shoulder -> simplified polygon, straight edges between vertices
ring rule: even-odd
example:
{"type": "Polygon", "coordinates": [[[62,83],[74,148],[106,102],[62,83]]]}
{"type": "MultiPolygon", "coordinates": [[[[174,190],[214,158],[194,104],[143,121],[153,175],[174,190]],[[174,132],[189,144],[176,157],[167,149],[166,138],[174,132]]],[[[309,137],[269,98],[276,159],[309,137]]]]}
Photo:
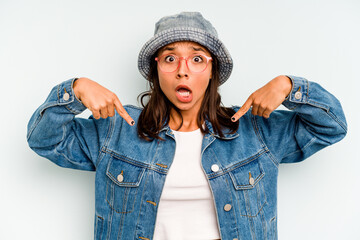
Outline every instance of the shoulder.
{"type": "MultiPolygon", "coordinates": [[[[253,114],[252,116],[251,110],[250,108],[241,118],[250,118],[254,116],[253,114]]],[[[234,110],[235,112],[239,111],[239,109],[243,106],[236,105],[232,105],[230,108],[234,110]]]]}
{"type": "Polygon", "coordinates": [[[235,111],[237,112],[241,107],[242,106],[237,105],[233,105],[229,108],[231,108],[235,111]]]}
{"type": "MultiPolygon", "coordinates": [[[[294,114],[290,111],[286,110],[275,110],[271,113],[269,118],[265,118],[261,116],[255,115],[252,114],[252,108],[250,108],[239,120],[239,130],[243,129],[247,129],[251,125],[255,131],[259,131],[259,129],[266,128],[272,128],[270,129],[277,127],[280,123],[280,125],[285,124],[290,121],[294,114]]],[[[241,106],[235,105],[230,107],[236,112],[241,108],[241,106]]]]}
{"type": "Polygon", "coordinates": [[[143,109],[144,108],[139,107],[129,104],[123,106],[127,113],[133,118],[138,118],[140,114],[143,109]]]}
{"type": "Polygon", "coordinates": [[[143,108],[135,106],[130,104],[127,104],[122,106],[127,110],[132,111],[136,111],[140,112],[144,109],[143,108]]]}

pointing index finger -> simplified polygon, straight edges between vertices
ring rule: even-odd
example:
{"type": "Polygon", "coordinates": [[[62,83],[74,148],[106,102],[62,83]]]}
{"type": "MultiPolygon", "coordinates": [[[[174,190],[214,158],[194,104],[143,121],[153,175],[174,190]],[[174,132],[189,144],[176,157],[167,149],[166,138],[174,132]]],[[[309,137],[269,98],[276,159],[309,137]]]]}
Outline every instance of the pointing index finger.
{"type": "Polygon", "coordinates": [[[126,111],[119,100],[117,99],[116,98],[115,103],[114,101],[116,111],[118,112],[120,116],[124,118],[127,123],[132,126],[136,123],[135,122],[126,111]]]}
{"type": "Polygon", "coordinates": [[[231,120],[234,122],[235,122],[240,118],[249,110],[251,106],[253,101],[252,102],[252,98],[249,97],[247,100],[236,113],[232,116],[231,120]]]}

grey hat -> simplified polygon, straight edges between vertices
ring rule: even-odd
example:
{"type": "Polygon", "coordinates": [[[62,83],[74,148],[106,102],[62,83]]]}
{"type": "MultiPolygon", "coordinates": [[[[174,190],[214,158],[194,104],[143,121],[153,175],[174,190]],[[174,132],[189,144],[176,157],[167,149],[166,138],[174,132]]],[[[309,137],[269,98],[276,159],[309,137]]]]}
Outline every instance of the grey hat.
{"type": "Polygon", "coordinates": [[[162,47],[168,44],[179,41],[191,41],[196,42],[205,47],[218,59],[220,76],[220,85],[224,83],[229,77],[232,71],[233,65],[232,59],[228,51],[222,42],[218,39],[218,35],[216,30],[209,21],[204,18],[199,12],[182,12],[179,14],[163,17],[156,23],[155,27],[154,36],[148,41],[145,44],[141,50],[138,57],[138,68],[141,74],[147,79],[150,69],[150,62],[151,58],[156,51],[162,47]]]}

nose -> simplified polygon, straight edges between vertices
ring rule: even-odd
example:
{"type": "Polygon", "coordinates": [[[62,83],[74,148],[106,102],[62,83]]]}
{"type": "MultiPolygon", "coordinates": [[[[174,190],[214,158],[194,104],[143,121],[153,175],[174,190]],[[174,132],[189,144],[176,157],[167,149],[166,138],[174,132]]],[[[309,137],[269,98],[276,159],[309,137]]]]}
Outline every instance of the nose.
{"type": "Polygon", "coordinates": [[[188,77],[188,72],[189,70],[187,66],[187,62],[185,58],[183,57],[182,56],[179,60],[179,67],[177,73],[177,77],[179,78],[184,77],[188,77]]]}

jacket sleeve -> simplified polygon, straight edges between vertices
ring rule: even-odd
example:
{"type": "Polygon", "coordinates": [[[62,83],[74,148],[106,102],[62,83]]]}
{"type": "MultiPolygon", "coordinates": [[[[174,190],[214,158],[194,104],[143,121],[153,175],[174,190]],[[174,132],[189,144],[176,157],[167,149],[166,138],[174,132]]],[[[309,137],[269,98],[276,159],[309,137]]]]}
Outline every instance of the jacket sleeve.
{"type": "Polygon", "coordinates": [[[27,126],[27,140],[30,148],[40,155],[63,167],[92,171],[96,169],[101,144],[105,141],[109,127],[110,118],[95,120],[92,115],[88,119],[80,118],[75,118],[75,115],[79,114],[87,108],[76,97],[73,91],[73,84],[76,78],[72,78],[54,87],[51,91],[45,102],[34,112],[27,126]]]}
{"type": "Polygon", "coordinates": [[[276,110],[271,113],[268,119],[258,116],[254,116],[255,124],[260,133],[260,137],[278,163],[292,163],[302,161],[316,152],[343,139],[347,132],[347,125],[344,113],[340,103],[338,99],[318,84],[301,77],[286,75],[291,79],[293,87],[290,93],[282,104],[291,111],[285,110],[276,110]]]}

